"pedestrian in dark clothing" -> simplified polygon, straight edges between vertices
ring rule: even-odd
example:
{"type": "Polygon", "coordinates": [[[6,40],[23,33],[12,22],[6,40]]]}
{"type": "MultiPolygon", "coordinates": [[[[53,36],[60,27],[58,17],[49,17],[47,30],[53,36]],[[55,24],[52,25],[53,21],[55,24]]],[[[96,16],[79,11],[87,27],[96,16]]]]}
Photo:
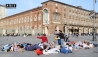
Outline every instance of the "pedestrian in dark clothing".
{"type": "Polygon", "coordinates": [[[76,36],[77,38],[79,34],[77,32],[76,36]]]}
{"type": "Polygon", "coordinates": [[[69,42],[69,36],[67,35],[66,34],[65,39],[66,39],[65,42],[69,42]]]}
{"type": "Polygon", "coordinates": [[[57,34],[60,38],[61,42],[60,40],[61,43],[61,46],[64,46],[64,42],[65,38],[64,35],[61,30],[58,31],[61,33],[57,34]]]}

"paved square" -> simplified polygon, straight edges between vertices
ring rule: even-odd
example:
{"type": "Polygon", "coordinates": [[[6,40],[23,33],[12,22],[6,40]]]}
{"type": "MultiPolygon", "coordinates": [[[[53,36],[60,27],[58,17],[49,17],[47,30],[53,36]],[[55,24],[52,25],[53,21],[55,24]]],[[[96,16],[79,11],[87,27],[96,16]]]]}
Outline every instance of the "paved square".
{"type": "MultiPolygon", "coordinates": [[[[6,44],[9,43],[20,42],[20,43],[24,42],[28,42],[33,44],[36,43],[41,42],[41,40],[36,38],[35,36],[21,37],[22,36],[14,37],[10,37],[12,36],[6,37],[7,36],[3,37],[0,37],[0,57],[38,57],[35,53],[34,51],[30,51],[20,52],[5,52],[1,51],[2,47],[6,44]]],[[[41,57],[88,57],[86,56],[93,57],[98,57],[98,53],[93,52],[96,51],[98,51],[98,47],[94,48],[86,50],[81,49],[76,51],[72,53],[66,54],[59,54],[61,53],[56,54],[44,55],[39,56],[41,57]]],[[[80,41],[87,40],[88,40],[95,43],[98,43],[98,41],[91,41],[92,39],[92,36],[79,36],[78,38],[70,36],[70,40],[80,41]]],[[[48,36],[49,42],[55,41],[54,40],[53,36],[48,36]]],[[[98,37],[97,36],[97,38],[98,38],[98,37]]]]}

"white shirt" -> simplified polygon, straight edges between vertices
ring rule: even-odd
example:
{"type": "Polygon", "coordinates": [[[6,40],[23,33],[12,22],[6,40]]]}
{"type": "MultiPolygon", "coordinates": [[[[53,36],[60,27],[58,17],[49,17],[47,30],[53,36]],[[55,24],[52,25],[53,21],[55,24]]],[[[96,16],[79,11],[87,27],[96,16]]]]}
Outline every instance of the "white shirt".
{"type": "Polygon", "coordinates": [[[87,47],[92,48],[94,46],[91,44],[89,45],[87,45],[87,47]]]}
{"type": "Polygon", "coordinates": [[[84,48],[87,47],[87,44],[83,43],[83,46],[84,48]]]}
{"type": "Polygon", "coordinates": [[[72,47],[68,47],[70,48],[68,49],[72,51],[74,49],[72,47]]]}
{"type": "Polygon", "coordinates": [[[68,45],[66,45],[65,48],[67,51],[69,49],[68,45]]]}
{"type": "Polygon", "coordinates": [[[52,48],[54,49],[51,49],[46,52],[45,51],[44,49],[43,54],[47,55],[48,54],[52,54],[53,53],[54,54],[60,52],[60,50],[56,48],[52,48]]]}
{"type": "Polygon", "coordinates": [[[39,45],[43,50],[43,44],[41,43],[39,45]]]}

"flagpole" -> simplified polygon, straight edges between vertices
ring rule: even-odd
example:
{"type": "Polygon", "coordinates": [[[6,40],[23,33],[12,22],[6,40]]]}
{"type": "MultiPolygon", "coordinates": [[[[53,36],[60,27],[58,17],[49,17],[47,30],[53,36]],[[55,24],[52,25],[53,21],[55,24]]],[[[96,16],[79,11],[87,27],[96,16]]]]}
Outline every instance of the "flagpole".
{"type": "MultiPolygon", "coordinates": [[[[24,25],[24,33],[23,37],[26,37],[25,32],[25,19],[23,19],[24,25]]],[[[26,18],[26,17],[25,16],[25,18],[26,18]]]]}
{"type": "Polygon", "coordinates": [[[93,18],[94,16],[93,21],[93,37],[92,41],[97,41],[96,37],[96,33],[95,24],[96,19],[95,14],[96,14],[95,10],[95,6],[96,0],[93,0],[93,6],[94,14],[93,18]]]}

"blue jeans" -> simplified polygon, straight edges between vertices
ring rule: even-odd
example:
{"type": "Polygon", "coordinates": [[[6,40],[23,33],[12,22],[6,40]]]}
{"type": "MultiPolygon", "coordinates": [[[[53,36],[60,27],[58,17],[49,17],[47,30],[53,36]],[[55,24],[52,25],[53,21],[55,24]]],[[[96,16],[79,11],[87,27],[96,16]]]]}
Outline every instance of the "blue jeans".
{"type": "Polygon", "coordinates": [[[65,54],[68,53],[72,53],[72,51],[70,50],[66,50],[64,46],[63,48],[61,48],[60,52],[65,54]]]}
{"type": "Polygon", "coordinates": [[[61,46],[64,46],[64,39],[61,39],[61,46]]]}
{"type": "Polygon", "coordinates": [[[98,47],[98,44],[94,44],[93,42],[94,47],[98,47]]]}
{"type": "Polygon", "coordinates": [[[58,39],[58,45],[61,45],[61,39],[58,39]]]}

